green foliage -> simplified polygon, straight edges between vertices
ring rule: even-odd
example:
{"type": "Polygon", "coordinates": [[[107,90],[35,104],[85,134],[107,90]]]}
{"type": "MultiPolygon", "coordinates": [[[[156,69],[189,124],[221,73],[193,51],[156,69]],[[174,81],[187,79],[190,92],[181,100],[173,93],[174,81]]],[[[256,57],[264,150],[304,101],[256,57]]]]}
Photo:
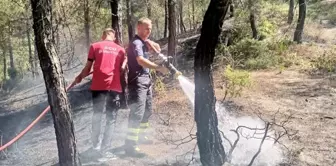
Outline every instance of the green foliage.
{"type": "Polygon", "coordinates": [[[275,34],[276,30],[276,25],[270,21],[266,20],[263,20],[260,24],[258,28],[259,30],[260,36],[265,37],[271,36],[275,34]]]}
{"type": "Polygon", "coordinates": [[[217,55],[216,60],[221,63],[229,64],[236,68],[240,68],[252,70],[265,69],[275,67],[278,65],[282,65],[288,67],[293,64],[288,63],[286,58],[284,57],[292,43],[289,39],[281,39],[277,40],[272,38],[272,39],[261,41],[256,40],[247,38],[245,38],[234,45],[227,47],[220,45],[217,48],[216,53],[217,55]]]}
{"type": "Polygon", "coordinates": [[[336,51],[334,48],[333,50],[329,50],[324,52],[322,55],[317,57],[313,62],[313,67],[319,70],[326,72],[336,72],[336,51]]]}
{"type": "Polygon", "coordinates": [[[160,94],[164,94],[166,91],[166,86],[163,81],[163,77],[159,76],[155,70],[151,70],[150,72],[153,79],[153,84],[154,84],[153,88],[154,92],[160,94]]]}
{"type": "Polygon", "coordinates": [[[224,83],[225,81],[225,93],[224,100],[228,95],[231,97],[237,97],[241,96],[243,88],[249,87],[251,84],[251,77],[249,72],[241,70],[237,70],[233,69],[229,64],[225,69],[222,75],[222,79],[224,83]]]}
{"type": "Polygon", "coordinates": [[[326,19],[324,20],[329,20],[331,24],[336,24],[336,2],[329,2],[318,0],[313,0],[315,1],[311,1],[308,5],[308,10],[307,15],[309,18],[321,20],[326,19]]]}

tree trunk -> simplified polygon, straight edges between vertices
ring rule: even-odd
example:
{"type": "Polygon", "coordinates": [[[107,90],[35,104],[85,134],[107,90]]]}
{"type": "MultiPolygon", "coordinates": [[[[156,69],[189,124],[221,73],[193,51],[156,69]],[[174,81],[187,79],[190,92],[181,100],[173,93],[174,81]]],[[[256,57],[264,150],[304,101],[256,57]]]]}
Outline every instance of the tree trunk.
{"type": "Polygon", "coordinates": [[[35,73],[34,58],[32,52],[31,44],[30,31],[30,27],[27,19],[27,28],[26,32],[28,45],[29,61],[30,66],[33,77],[35,77],[35,73]]]}
{"type": "Polygon", "coordinates": [[[169,29],[168,46],[168,55],[172,57],[174,57],[174,60],[173,60],[175,67],[176,65],[176,56],[175,52],[176,42],[176,17],[175,12],[176,0],[168,0],[168,4],[169,20],[169,29]]]}
{"type": "Polygon", "coordinates": [[[195,81],[195,120],[197,124],[197,141],[202,165],[207,166],[222,166],[226,158],[224,149],[218,128],[218,121],[215,106],[216,101],[213,86],[212,69],[212,65],[214,58],[216,45],[217,45],[224,19],[230,5],[229,0],[211,0],[203,20],[200,39],[197,44],[194,63],[195,81]]]}
{"type": "Polygon", "coordinates": [[[147,17],[150,18],[152,17],[151,6],[151,1],[150,0],[146,0],[147,13],[147,17]]]}
{"type": "Polygon", "coordinates": [[[249,14],[249,19],[252,32],[253,39],[258,39],[258,32],[256,23],[256,19],[255,12],[252,0],[250,0],[248,1],[250,16],[249,14]]]}
{"type": "Polygon", "coordinates": [[[52,4],[51,0],[31,0],[32,11],[34,24],[33,25],[34,32],[35,36],[35,41],[40,62],[41,69],[42,69],[46,87],[48,96],[48,101],[51,108],[51,112],[53,117],[58,150],[59,160],[59,166],[75,166],[80,165],[78,153],[76,149],[76,141],[74,131],[74,127],[70,111],[69,103],[65,89],[65,83],[62,70],[59,59],[56,52],[52,35],[52,4]]]}
{"type": "Polygon", "coordinates": [[[302,36],[304,28],[306,13],[306,0],[299,0],[299,16],[296,28],[294,35],[294,41],[298,43],[302,43],[302,36]]]}
{"type": "MultiPolygon", "coordinates": [[[[34,59],[32,51],[31,42],[30,30],[31,28],[29,22],[30,18],[29,20],[29,16],[27,13],[26,18],[26,32],[27,40],[28,48],[29,60],[30,68],[33,78],[35,78],[35,72],[34,59]]],[[[25,7],[26,12],[28,13],[29,11],[29,4],[26,4],[25,7]]]]}
{"type": "Polygon", "coordinates": [[[184,24],[183,17],[183,5],[182,0],[179,0],[179,9],[180,23],[180,31],[181,33],[185,33],[186,32],[186,28],[184,24]]]}
{"type": "Polygon", "coordinates": [[[252,31],[253,40],[254,39],[258,39],[258,32],[257,28],[256,23],[255,15],[253,11],[251,11],[250,14],[249,19],[252,31]]]}
{"type": "Polygon", "coordinates": [[[3,52],[3,68],[4,80],[8,79],[7,78],[7,65],[6,54],[6,50],[4,47],[3,52]]]}
{"type": "Polygon", "coordinates": [[[288,18],[287,23],[290,24],[293,22],[294,14],[294,0],[289,0],[289,5],[288,18]]]}
{"type": "Polygon", "coordinates": [[[8,41],[9,45],[9,49],[10,61],[10,68],[13,70],[15,70],[14,60],[13,49],[11,35],[10,33],[8,40],[10,41],[8,41]]]}
{"type": "Polygon", "coordinates": [[[34,47],[34,55],[33,60],[34,58],[33,62],[34,60],[35,72],[35,76],[38,76],[39,74],[38,70],[39,71],[38,65],[39,67],[39,62],[38,55],[37,51],[36,42],[33,43],[34,47]]]}
{"type": "Polygon", "coordinates": [[[169,18],[168,13],[168,5],[167,1],[169,0],[165,0],[165,21],[164,25],[165,23],[164,34],[164,38],[166,38],[168,33],[168,16],[169,18]]]}
{"type": "MultiPolygon", "coordinates": [[[[193,28],[192,23],[192,18],[190,17],[192,17],[190,13],[188,12],[189,22],[189,30],[192,30],[192,26],[193,28]]],[[[188,10],[189,12],[190,10],[190,4],[188,4],[188,10]]]]}
{"type": "Polygon", "coordinates": [[[127,16],[126,20],[127,18],[128,31],[128,35],[129,41],[131,41],[135,33],[134,30],[132,20],[132,5],[131,0],[126,0],[126,10],[127,16]]]}
{"type": "Polygon", "coordinates": [[[191,0],[192,2],[192,18],[193,28],[196,29],[195,16],[195,0],[191,0]]]}
{"type": "Polygon", "coordinates": [[[86,42],[86,46],[87,50],[89,49],[91,41],[90,36],[90,25],[89,10],[89,0],[84,0],[84,26],[85,32],[86,42]]]}
{"type": "Polygon", "coordinates": [[[121,6],[122,0],[111,0],[110,4],[112,13],[112,27],[115,31],[116,35],[116,43],[120,45],[122,44],[122,15],[121,6]]]}

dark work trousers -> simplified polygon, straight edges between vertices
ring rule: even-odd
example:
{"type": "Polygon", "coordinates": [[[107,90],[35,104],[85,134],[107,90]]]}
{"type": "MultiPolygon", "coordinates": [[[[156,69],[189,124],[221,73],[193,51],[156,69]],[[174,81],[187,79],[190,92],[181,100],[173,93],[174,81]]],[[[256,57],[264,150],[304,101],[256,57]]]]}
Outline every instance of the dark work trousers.
{"type": "Polygon", "coordinates": [[[120,100],[119,93],[114,91],[92,91],[93,107],[92,128],[92,142],[94,147],[97,147],[99,143],[99,139],[101,130],[101,126],[102,116],[104,112],[104,108],[105,108],[106,120],[106,124],[103,138],[101,146],[103,148],[101,149],[108,148],[112,145],[111,144],[112,134],[115,127],[117,115],[117,112],[120,107],[120,100]]]}
{"type": "MultiPolygon", "coordinates": [[[[128,97],[129,101],[128,102],[130,110],[130,112],[128,124],[128,135],[125,143],[132,142],[132,144],[136,144],[138,140],[138,135],[142,126],[142,124],[148,124],[149,119],[152,114],[152,83],[151,78],[149,74],[144,74],[140,75],[134,79],[129,81],[128,86],[128,91],[129,95],[128,97]]],[[[148,125],[144,126],[148,128],[148,125]]]]}

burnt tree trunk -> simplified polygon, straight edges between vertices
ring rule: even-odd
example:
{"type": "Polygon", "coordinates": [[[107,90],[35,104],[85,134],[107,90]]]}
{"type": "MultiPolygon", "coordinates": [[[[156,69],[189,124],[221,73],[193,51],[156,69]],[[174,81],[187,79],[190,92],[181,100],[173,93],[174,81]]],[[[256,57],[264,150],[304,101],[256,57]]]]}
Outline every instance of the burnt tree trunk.
{"type": "Polygon", "coordinates": [[[15,70],[14,59],[13,49],[11,35],[12,35],[11,32],[11,28],[10,28],[9,32],[8,45],[9,43],[8,47],[9,45],[9,50],[10,64],[10,68],[13,70],[15,70]]]}
{"type": "Polygon", "coordinates": [[[219,166],[224,164],[226,156],[218,128],[218,121],[215,106],[216,101],[213,87],[212,66],[215,54],[215,49],[218,42],[225,16],[230,5],[229,0],[211,0],[203,20],[200,39],[197,44],[194,63],[195,81],[195,119],[197,126],[197,141],[202,165],[207,166],[219,166]]]}
{"type": "Polygon", "coordinates": [[[3,52],[3,68],[4,80],[8,79],[7,78],[7,65],[6,54],[6,50],[4,47],[3,52]]]}
{"type": "Polygon", "coordinates": [[[168,2],[167,1],[169,0],[165,0],[165,18],[164,27],[165,25],[164,30],[164,38],[166,38],[168,33],[168,16],[169,18],[168,13],[168,2]]]}
{"type": "Polygon", "coordinates": [[[186,28],[184,24],[183,17],[183,4],[182,0],[179,0],[179,15],[180,19],[179,17],[180,21],[180,33],[185,33],[186,32],[186,28]]]}
{"type": "Polygon", "coordinates": [[[192,17],[193,29],[196,29],[195,14],[195,0],[192,0],[192,17]]]}
{"type": "Polygon", "coordinates": [[[294,14],[294,0],[289,0],[289,5],[288,18],[287,23],[290,24],[293,22],[294,14]]]}
{"type": "Polygon", "coordinates": [[[36,42],[33,42],[34,48],[34,55],[33,59],[35,68],[35,76],[38,76],[39,74],[39,70],[38,65],[39,67],[39,60],[37,51],[36,42]]]}
{"type": "Polygon", "coordinates": [[[252,35],[253,39],[258,39],[258,32],[256,22],[255,8],[252,0],[250,0],[248,1],[250,16],[249,14],[249,19],[252,32],[252,35]]]}
{"type": "Polygon", "coordinates": [[[172,57],[174,57],[174,60],[173,60],[175,67],[176,65],[176,54],[175,50],[176,46],[176,11],[175,13],[176,0],[168,0],[168,4],[169,20],[169,29],[168,46],[168,55],[172,57]]]}
{"type": "Polygon", "coordinates": [[[146,0],[147,16],[149,18],[153,17],[152,16],[151,7],[151,1],[150,0],[146,0]]]}
{"type": "Polygon", "coordinates": [[[296,29],[294,35],[294,41],[298,43],[302,43],[302,36],[304,28],[306,13],[306,0],[299,0],[299,15],[297,24],[296,29]]]}
{"type": "Polygon", "coordinates": [[[87,49],[88,50],[90,46],[91,41],[90,36],[90,25],[89,10],[89,0],[84,0],[84,26],[86,41],[85,45],[87,49]]]}
{"type": "Polygon", "coordinates": [[[116,37],[116,43],[120,45],[122,44],[122,21],[121,6],[122,0],[111,0],[110,4],[112,13],[112,27],[115,31],[116,37]]]}
{"type": "MultiPolygon", "coordinates": [[[[27,38],[28,50],[29,60],[30,68],[33,78],[35,78],[35,72],[34,57],[32,52],[31,41],[31,37],[30,32],[31,28],[29,22],[29,17],[30,16],[26,15],[26,34],[27,38]]],[[[28,14],[29,10],[29,6],[28,3],[25,7],[28,14]]]]}
{"type": "Polygon", "coordinates": [[[52,35],[52,0],[31,0],[32,12],[34,24],[33,25],[37,50],[41,68],[42,69],[46,87],[48,96],[48,101],[50,105],[55,128],[60,166],[75,166],[80,165],[78,153],[76,149],[76,141],[74,131],[74,127],[71,115],[70,108],[65,88],[65,81],[62,73],[63,73],[60,63],[59,57],[57,56],[52,35]]]}
{"type": "Polygon", "coordinates": [[[134,31],[132,19],[132,4],[131,0],[126,0],[126,11],[127,17],[126,15],[128,30],[128,37],[129,41],[131,41],[135,33],[134,31]]]}
{"type": "Polygon", "coordinates": [[[252,35],[253,39],[258,39],[258,32],[256,24],[256,20],[254,12],[251,11],[250,14],[249,19],[252,32],[252,35]]]}

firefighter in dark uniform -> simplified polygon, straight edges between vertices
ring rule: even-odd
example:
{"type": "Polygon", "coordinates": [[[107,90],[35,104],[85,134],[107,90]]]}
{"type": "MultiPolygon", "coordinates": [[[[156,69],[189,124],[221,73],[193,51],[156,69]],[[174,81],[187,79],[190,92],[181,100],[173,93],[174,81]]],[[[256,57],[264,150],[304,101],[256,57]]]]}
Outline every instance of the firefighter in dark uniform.
{"type": "Polygon", "coordinates": [[[129,70],[128,75],[128,103],[130,110],[127,135],[125,142],[125,154],[129,156],[138,157],[142,157],[146,155],[140,152],[140,150],[137,145],[143,143],[147,144],[151,144],[153,142],[147,137],[146,130],[149,126],[148,121],[152,113],[152,82],[150,74],[150,69],[153,69],[159,71],[164,74],[168,73],[167,68],[156,64],[150,61],[148,52],[150,51],[148,42],[151,42],[151,45],[154,45],[160,49],[158,45],[148,39],[151,32],[152,26],[151,20],[147,18],[142,18],[138,20],[137,29],[137,33],[129,44],[127,49],[128,67],[129,70]]]}

